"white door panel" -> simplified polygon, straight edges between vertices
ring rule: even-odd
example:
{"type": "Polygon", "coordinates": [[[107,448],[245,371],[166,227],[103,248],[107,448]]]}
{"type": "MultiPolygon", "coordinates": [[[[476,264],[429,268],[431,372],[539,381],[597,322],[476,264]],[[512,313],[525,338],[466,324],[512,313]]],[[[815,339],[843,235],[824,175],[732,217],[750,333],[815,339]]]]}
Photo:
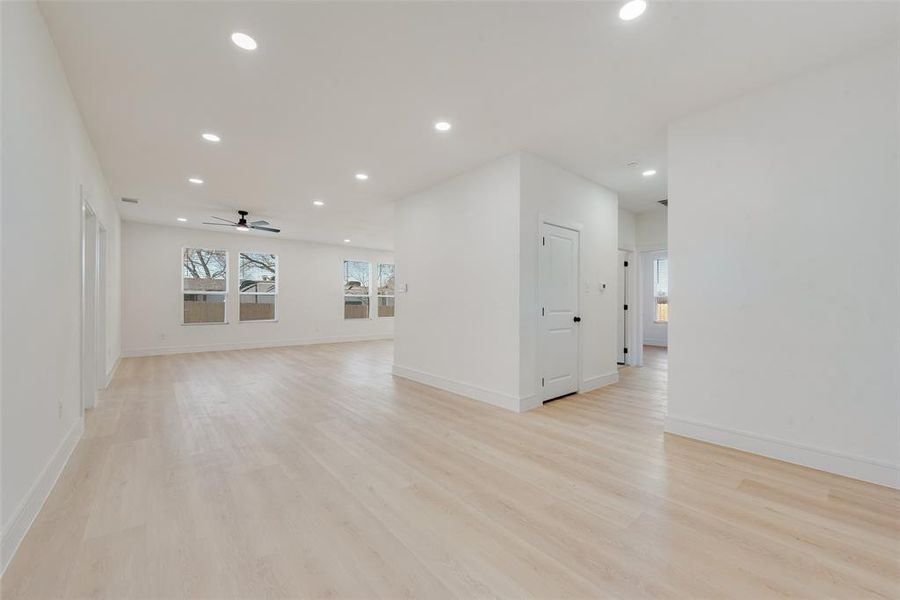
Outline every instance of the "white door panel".
{"type": "Polygon", "coordinates": [[[543,400],[550,399],[578,391],[578,326],[575,320],[578,316],[578,288],[579,232],[544,223],[542,233],[540,287],[542,311],[541,322],[541,344],[543,400]]]}

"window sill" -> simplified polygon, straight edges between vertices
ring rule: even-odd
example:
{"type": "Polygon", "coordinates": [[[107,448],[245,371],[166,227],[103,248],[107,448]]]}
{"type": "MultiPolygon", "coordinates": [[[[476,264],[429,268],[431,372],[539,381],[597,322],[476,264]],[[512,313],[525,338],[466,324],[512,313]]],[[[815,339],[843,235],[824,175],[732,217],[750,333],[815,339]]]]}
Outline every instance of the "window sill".
{"type": "Polygon", "coordinates": [[[186,323],[182,322],[180,326],[186,326],[191,327],[195,326],[216,325],[225,325],[229,324],[227,320],[223,322],[206,322],[186,323]]]}
{"type": "Polygon", "coordinates": [[[275,323],[279,322],[279,319],[268,319],[246,320],[239,320],[238,322],[239,324],[260,323],[275,323]]]}

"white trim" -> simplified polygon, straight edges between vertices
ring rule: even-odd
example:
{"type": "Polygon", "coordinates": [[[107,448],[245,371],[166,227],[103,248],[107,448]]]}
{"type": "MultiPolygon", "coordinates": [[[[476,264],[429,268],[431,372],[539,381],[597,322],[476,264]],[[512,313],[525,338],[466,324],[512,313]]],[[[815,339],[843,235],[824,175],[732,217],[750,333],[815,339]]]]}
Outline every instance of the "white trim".
{"type": "Polygon", "coordinates": [[[519,407],[518,412],[524,412],[543,406],[543,401],[538,394],[534,394],[529,396],[523,397],[519,399],[519,407]]]}
{"type": "Polygon", "coordinates": [[[618,369],[616,371],[601,375],[585,378],[579,387],[579,393],[585,393],[610,385],[618,383],[619,378],[618,369]]]}
{"type": "Polygon", "coordinates": [[[118,369],[121,362],[122,355],[120,354],[116,359],[111,369],[107,372],[105,382],[104,389],[108,387],[112,381],[118,369]]]}
{"type": "MultiPolygon", "coordinates": [[[[457,381],[394,364],[392,370],[394,375],[436,388],[450,392],[515,412],[523,411],[519,398],[457,381]]],[[[533,408],[533,402],[528,399],[528,408],[533,408]]]]}
{"type": "Polygon", "coordinates": [[[664,340],[652,339],[644,339],[643,345],[658,347],[668,347],[668,343],[664,340]]]}
{"type": "Polygon", "coordinates": [[[62,440],[56,451],[18,507],[14,510],[2,533],[0,544],[0,576],[5,571],[39,513],[65,467],[84,431],[84,417],[79,417],[62,440]]]}
{"type": "Polygon", "coordinates": [[[240,342],[186,346],[176,346],[130,349],[122,351],[122,357],[136,357],[205,352],[227,351],[234,350],[272,348],[321,344],[381,340],[394,338],[392,334],[370,334],[368,335],[336,336],[287,340],[275,340],[240,342]]]}
{"type": "Polygon", "coordinates": [[[726,428],[685,418],[668,415],[665,422],[665,432],[732,448],[759,455],[889,487],[900,489],[900,465],[850,454],[843,453],[749,432],[726,428]]]}

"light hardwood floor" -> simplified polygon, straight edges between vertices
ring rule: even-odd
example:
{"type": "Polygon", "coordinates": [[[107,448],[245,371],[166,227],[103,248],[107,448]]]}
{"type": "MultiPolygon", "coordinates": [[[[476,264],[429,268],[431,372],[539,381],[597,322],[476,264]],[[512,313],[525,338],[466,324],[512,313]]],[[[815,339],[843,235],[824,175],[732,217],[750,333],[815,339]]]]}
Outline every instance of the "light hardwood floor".
{"type": "Polygon", "coordinates": [[[86,434],[2,581],[2,599],[71,597],[150,598],[320,597],[359,598],[528,597],[843,598],[900,597],[900,494],[895,491],[662,433],[665,404],[665,350],[646,348],[647,368],[621,370],[621,383],[592,393],[562,399],[526,414],[515,414],[390,376],[391,343],[361,343],[127,359],[97,409],[88,414],[86,434]]]}

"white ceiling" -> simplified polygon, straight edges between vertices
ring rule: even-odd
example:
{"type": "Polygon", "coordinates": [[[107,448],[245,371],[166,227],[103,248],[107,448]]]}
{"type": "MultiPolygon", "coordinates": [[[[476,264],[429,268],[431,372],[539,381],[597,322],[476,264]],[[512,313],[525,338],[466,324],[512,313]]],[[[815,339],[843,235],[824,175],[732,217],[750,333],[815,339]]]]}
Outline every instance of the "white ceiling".
{"type": "Polygon", "coordinates": [[[284,237],[385,248],[392,247],[392,201],[514,150],[531,151],[620,192],[621,205],[641,212],[666,197],[665,125],[673,119],[866,47],[886,43],[898,36],[898,3],[834,2],[652,2],[644,16],[627,24],[616,17],[620,3],[526,3],[42,2],[42,7],[114,196],[139,197],[140,205],[121,205],[123,218],[171,224],[181,215],[194,227],[211,215],[229,216],[240,207],[283,228],[284,237]],[[250,33],[260,46],[254,53],[240,50],[229,41],[233,30],[250,33]],[[431,127],[438,118],[453,122],[453,131],[441,135],[431,127]],[[219,132],[223,142],[214,146],[199,139],[202,131],[219,132]],[[186,183],[189,176],[203,177],[207,183],[199,187],[186,183]],[[656,178],[642,178],[642,168],[656,168],[656,178]],[[367,183],[353,179],[358,170],[371,174],[367,183]],[[327,201],[325,208],[312,207],[314,197],[327,201]],[[637,169],[624,166],[633,159],[641,163],[637,169]]]}

